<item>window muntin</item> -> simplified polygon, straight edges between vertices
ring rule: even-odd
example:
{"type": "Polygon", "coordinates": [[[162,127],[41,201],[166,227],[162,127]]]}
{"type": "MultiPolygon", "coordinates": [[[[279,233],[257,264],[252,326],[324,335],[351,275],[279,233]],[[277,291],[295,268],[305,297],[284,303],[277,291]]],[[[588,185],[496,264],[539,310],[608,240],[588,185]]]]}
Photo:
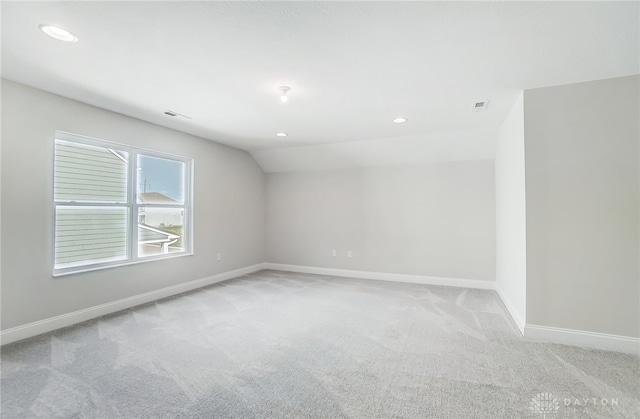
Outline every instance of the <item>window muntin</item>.
{"type": "Polygon", "coordinates": [[[191,160],[162,153],[120,145],[57,131],[55,140],[54,181],[55,230],[53,275],[59,275],[191,253],[191,160]]]}

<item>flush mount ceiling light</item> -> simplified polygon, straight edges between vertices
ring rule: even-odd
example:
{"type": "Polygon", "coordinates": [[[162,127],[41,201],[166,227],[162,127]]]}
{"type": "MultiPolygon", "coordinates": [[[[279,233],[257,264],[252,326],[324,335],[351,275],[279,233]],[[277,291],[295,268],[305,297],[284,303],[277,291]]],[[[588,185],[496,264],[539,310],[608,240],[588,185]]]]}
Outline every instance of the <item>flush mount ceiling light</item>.
{"type": "Polygon", "coordinates": [[[288,91],[292,89],[291,88],[287,86],[281,86],[280,85],[279,90],[281,94],[280,99],[283,102],[287,102],[288,99],[287,94],[288,91]]]}
{"type": "Polygon", "coordinates": [[[289,134],[282,132],[280,132],[276,134],[276,136],[281,137],[285,137],[289,134]]]}
{"type": "Polygon", "coordinates": [[[51,37],[58,40],[66,42],[77,42],[78,38],[72,33],[64,29],[55,26],[42,24],[38,26],[42,32],[51,37]]]}
{"type": "Polygon", "coordinates": [[[402,117],[398,117],[393,120],[393,122],[398,124],[407,122],[407,119],[402,117]]]}

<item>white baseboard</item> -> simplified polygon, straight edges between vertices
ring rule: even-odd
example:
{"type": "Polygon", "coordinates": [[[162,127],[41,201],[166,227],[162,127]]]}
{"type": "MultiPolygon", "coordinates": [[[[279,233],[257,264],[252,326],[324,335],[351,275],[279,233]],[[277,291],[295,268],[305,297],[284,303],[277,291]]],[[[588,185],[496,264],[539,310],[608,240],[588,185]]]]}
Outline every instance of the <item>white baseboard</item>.
{"type": "Polygon", "coordinates": [[[512,303],[507,297],[497,282],[495,284],[495,290],[502,301],[513,321],[522,335],[524,335],[525,329],[526,324],[524,319],[516,309],[512,303]]]}
{"type": "Polygon", "coordinates": [[[149,302],[168,297],[240,276],[255,272],[265,268],[263,263],[254,265],[226,272],[149,292],[65,314],[0,331],[0,344],[3,345],[31,337],[54,330],[65,327],[149,302]]]}
{"type": "Polygon", "coordinates": [[[526,324],[524,336],[531,339],[548,341],[556,343],[586,347],[597,349],[640,355],[640,338],[606,334],[586,331],[526,324]]]}
{"type": "Polygon", "coordinates": [[[273,263],[265,263],[263,267],[268,269],[304,273],[377,280],[458,287],[480,289],[495,290],[507,309],[517,328],[526,338],[544,340],[556,343],[572,345],[633,354],[640,354],[640,339],[636,338],[583,331],[526,324],[524,320],[499,286],[493,281],[400,274],[373,272],[304,266],[273,263]]]}
{"type": "Polygon", "coordinates": [[[377,280],[481,289],[496,290],[517,326],[526,338],[545,340],[551,342],[640,355],[640,338],[629,337],[592,332],[535,325],[525,324],[503,293],[494,281],[453,278],[373,272],[303,266],[272,263],[261,263],[251,266],[172,286],[50,318],[0,331],[0,344],[4,345],[51,331],[143,304],[265,269],[377,280]]]}
{"type": "Polygon", "coordinates": [[[294,272],[346,277],[377,280],[433,285],[493,290],[495,289],[495,281],[452,278],[416,275],[386,273],[327,268],[304,266],[273,263],[268,262],[264,264],[264,269],[269,269],[294,272]]]}

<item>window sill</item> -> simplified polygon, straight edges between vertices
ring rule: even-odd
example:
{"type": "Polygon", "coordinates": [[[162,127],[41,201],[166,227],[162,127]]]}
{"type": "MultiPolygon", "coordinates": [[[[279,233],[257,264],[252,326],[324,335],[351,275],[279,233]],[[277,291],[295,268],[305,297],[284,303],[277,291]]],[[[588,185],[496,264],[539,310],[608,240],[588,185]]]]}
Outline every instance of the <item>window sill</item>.
{"type": "Polygon", "coordinates": [[[56,278],[61,277],[78,274],[103,270],[146,263],[178,258],[188,256],[193,256],[194,252],[189,252],[187,253],[182,253],[159,257],[147,257],[142,259],[138,259],[134,261],[129,261],[101,266],[86,267],[81,267],[72,270],[52,273],[52,276],[56,278]]]}

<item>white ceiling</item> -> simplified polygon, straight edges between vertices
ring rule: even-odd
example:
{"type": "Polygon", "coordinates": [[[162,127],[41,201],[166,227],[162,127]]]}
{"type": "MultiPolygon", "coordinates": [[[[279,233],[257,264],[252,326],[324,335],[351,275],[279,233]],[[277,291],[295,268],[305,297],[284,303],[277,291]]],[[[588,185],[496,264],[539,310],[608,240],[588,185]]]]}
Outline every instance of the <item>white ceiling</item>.
{"type": "Polygon", "coordinates": [[[430,161],[493,158],[497,130],[520,91],[524,89],[629,75],[640,73],[640,2],[629,2],[121,2],[2,2],[2,76],[71,98],[249,151],[266,171],[297,170],[430,161]],[[40,23],[56,24],[77,34],[79,42],[71,44],[55,41],[37,30],[40,23]],[[474,101],[490,99],[488,111],[477,113],[471,111],[474,101]],[[291,86],[289,103],[279,102],[279,85],[291,86]],[[162,113],[169,109],[191,116],[191,120],[171,118],[162,113]],[[391,120],[400,115],[410,120],[404,124],[393,124],[391,120]],[[274,136],[280,130],[290,134],[285,139],[274,136]]]}

